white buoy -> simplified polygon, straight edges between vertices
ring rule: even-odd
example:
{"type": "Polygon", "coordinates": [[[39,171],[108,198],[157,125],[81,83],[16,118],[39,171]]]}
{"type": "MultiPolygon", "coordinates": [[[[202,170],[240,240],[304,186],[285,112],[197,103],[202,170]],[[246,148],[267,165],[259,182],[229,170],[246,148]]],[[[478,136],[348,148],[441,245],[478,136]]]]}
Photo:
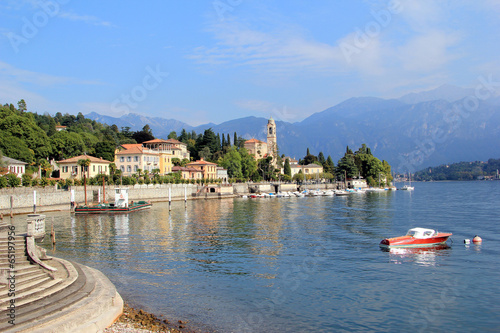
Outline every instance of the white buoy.
{"type": "Polygon", "coordinates": [[[465,239],[464,242],[464,244],[470,244],[471,242],[471,240],[469,239],[465,239]]]}

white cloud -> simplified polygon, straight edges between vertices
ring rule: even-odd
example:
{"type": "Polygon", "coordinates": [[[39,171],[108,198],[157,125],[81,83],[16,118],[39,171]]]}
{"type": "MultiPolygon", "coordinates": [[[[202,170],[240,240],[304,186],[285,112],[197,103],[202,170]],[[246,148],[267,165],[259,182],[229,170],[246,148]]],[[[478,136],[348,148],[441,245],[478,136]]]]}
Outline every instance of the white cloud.
{"type": "Polygon", "coordinates": [[[0,81],[14,82],[19,83],[26,83],[33,84],[39,86],[46,86],[68,84],[83,84],[98,85],[102,83],[95,81],[83,80],[67,77],[49,75],[44,73],[34,72],[22,69],[17,68],[11,65],[4,62],[0,61],[0,81]]]}
{"type": "Polygon", "coordinates": [[[455,46],[460,39],[457,33],[445,33],[444,31],[430,31],[414,37],[401,47],[397,48],[397,53],[404,69],[410,71],[428,72],[438,70],[443,68],[451,61],[458,57],[450,52],[449,48],[455,46]]]}
{"type": "Polygon", "coordinates": [[[99,18],[95,16],[87,15],[80,15],[73,12],[61,12],[58,16],[61,18],[73,21],[81,22],[92,25],[97,26],[114,27],[114,25],[110,22],[102,20],[99,18]]]}
{"type": "Polygon", "coordinates": [[[201,64],[220,65],[247,66],[251,68],[268,71],[279,72],[301,69],[319,71],[332,68],[342,57],[338,47],[319,42],[305,38],[297,31],[281,31],[263,32],[252,29],[236,22],[215,23],[211,28],[217,43],[212,47],[200,47],[194,50],[194,54],[188,57],[201,64]]]}

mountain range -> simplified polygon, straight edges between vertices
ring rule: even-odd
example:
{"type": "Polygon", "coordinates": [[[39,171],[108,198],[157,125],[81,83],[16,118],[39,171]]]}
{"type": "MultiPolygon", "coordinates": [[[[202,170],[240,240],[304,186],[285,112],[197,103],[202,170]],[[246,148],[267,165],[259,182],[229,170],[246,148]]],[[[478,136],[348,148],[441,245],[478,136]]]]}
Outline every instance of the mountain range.
{"type": "MultiPolygon", "coordinates": [[[[402,172],[419,170],[426,167],[456,162],[483,160],[500,157],[500,96],[492,96],[483,100],[475,97],[473,89],[462,88],[449,85],[444,85],[432,90],[408,94],[397,99],[385,99],[370,97],[351,98],[323,111],[315,113],[300,122],[293,123],[277,121],[277,137],[280,153],[299,159],[305,156],[307,148],[316,156],[321,150],[325,156],[330,155],[335,162],[343,156],[347,145],[354,151],[365,142],[377,158],[386,160],[391,164],[394,170],[402,172]]],[[[267,119],[256,117],[239,118],[219,124],[210,123],[195,127],[177,120],[145,116],[131,113],[117,118],[91,113],[85,117],[107,124],[128,127],[134,131],[141,130],[147,123],[157,138],[166,138],[171,131],[175,131],[179,134],[182,129],[202,134],[205,129],[211,128],[216,133],[232,134],[236,131],[239,136],[249,139],[254,138],[266,141],[266,129],[267,119]]]]}

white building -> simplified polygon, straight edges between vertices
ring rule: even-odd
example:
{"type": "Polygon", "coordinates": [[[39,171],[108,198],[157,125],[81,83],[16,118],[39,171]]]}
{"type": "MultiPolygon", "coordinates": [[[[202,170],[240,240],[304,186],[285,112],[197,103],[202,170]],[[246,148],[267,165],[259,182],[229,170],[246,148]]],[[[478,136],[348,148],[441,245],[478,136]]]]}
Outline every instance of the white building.
{"type": "Polygon", "coordinates": [[[11,173],[16,174],[17,177],[21,178],[21,176],[26,172],[25,168],[27,164],[27,163],[14,159],[4,156],[3,155],[2,160],[6,166],[7,172],[5,173],[11,173]]]}

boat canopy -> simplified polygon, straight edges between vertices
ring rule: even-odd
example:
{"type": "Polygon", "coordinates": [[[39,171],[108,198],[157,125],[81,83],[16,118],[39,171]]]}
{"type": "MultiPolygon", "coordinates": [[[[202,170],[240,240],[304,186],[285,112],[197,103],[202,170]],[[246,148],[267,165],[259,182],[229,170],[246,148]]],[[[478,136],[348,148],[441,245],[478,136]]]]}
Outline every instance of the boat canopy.
{"type": "Polygon", "coordinates": [[[436,231],[432,229],[420,228],[412,228],[407,232],[407,236],[411,236],[415,238],[428,238],[433,237],[436,233],[436,231]]]}

